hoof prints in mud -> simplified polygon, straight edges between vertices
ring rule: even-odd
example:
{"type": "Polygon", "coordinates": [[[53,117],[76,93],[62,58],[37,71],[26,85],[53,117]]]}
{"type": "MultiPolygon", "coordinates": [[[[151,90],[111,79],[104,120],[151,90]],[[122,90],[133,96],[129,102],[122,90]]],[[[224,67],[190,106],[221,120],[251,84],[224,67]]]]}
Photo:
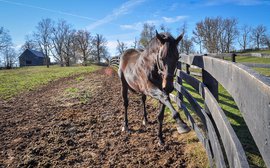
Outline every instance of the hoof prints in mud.
{"type": "Polygon", "coordinates": [[[143,116],[140,98],[136,95],[131,94],[129,109],[129,119],[130,133],[121,132],[121,128],[123,121],[123,111],[122,100],[120,96],[120,84],[116,75],[103,69],[102,70],[84,75],[84,80],[75,80],[75,77],[61,79],[39,89],[21,95],[7,102],[2,101],[0,109],[0,126],[1,130],[0,135],[0,167],[159,167],[186,167],[186,159],[183,154],[183,147],[185,144],[180,142],[172,134],[176,132],[175,127],[170,123],[164,123],[165,146],[158,146],[156,114],[158,110],[148,105],[147,107],[149,122],[146,126],[142,125],[142,120],[143,116]],[[65,95],[67,88],[78,88],[78,94],[87,92],[91,93],[91,97],[82,103],[77,99],[65,95]]]}

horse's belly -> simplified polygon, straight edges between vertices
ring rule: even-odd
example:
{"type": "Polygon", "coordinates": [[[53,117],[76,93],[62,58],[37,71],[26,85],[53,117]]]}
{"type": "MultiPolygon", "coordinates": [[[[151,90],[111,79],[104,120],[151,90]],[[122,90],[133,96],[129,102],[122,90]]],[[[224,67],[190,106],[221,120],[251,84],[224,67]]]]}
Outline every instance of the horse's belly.
{"type": "Polygon", "coordinates": [[[138,75],[135,73],[126,73],[126,76],[125,77],[128,84],[133,90],[138,92],[145,93],[147,86],[147,80],[144,76],[146,75],[142,74],[138,75]]]}

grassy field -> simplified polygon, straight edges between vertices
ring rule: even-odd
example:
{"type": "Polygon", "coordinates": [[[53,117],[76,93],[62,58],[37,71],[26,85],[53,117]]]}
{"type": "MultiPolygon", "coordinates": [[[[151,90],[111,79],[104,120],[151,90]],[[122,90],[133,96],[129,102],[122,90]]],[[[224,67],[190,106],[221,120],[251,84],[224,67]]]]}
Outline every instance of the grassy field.
{"type": "Polygon", "coordinates": [[[51,81],[56,80],[63,77],[67,77],[76,74],[82,73],[91,72],[100,68],[101,67],[95,66],[89,66],[85,67],[81,66],[67,67],[52,66],[48,68],[44,66],[38,66],[36,67],[25,67],[16,69],[8,70],[0,70],[0,98],[3,99],[8,99],[22,92],[34,89],[41,85],[49,83],[51,81]]]}
{"type": "Polygon", "coordinates": [[[253,69],[261,74],[266,75],[264,76],[270,77],[270,69],[268,68],[253,68],[253,69]]]}
{"type": "Polygon", "coordinates": [[[257,57],[243,56],[236,56],[236,62],[243,63],[257,63],[266,64],[270,64],[270,58],[261,58],[257,57]]]}
{"type": "MultiPolygon", "coordinates": [[[[241,63],[255,63],[266,64],[270,64],[270,58],[261,58],[257,57],[243,56],[236,56],[236,62],[241,63]]],[[[270,69],[268,68],[251,68],[263,75],[270,77],[270,69]]],[[[226,57],[225,60],[231,61],[231,58],[230,57],[226,57]]],[[[267,52],[269,51],[264,51],[267,52]]]]}

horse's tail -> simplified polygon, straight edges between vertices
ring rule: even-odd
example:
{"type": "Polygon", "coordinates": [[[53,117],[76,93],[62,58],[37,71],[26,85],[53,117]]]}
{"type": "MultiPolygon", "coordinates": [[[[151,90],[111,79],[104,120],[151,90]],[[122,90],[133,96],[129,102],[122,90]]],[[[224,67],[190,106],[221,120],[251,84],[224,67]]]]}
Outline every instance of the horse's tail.
{"type": "Polygon", "coordinates": [[[123,76],[122,67],[121,69],[122,65],[121,67],[122,63],[122,55],[120,55],[119,64],[118,71],[118,75],[121,80],[121,76],[123,76]]]}

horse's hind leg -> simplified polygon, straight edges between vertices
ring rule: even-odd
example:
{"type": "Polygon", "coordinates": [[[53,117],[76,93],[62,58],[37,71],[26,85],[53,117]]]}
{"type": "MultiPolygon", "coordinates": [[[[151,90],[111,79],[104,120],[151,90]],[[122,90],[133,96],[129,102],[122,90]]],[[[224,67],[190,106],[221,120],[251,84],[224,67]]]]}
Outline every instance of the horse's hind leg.
{"type": "Polygon", "coordinates": [[[121,75],[122,89],[122,96],[124,103],[125,110],[124,119],[124,126],[122,127],[122,131],[128,131],[128,117],[127,113],[128,105],[129,104],[128,101],[128,85],[125,79],[124,78],[123,74],[121,75]]]}
{"type": "Polygon", "coordinates": [[[142,100],[144,113],[142,114],[144,115],[143,118],[144,116],[143,121],[143,125],[146,125],[148,122],[146,108],[145,102],[146,100],[146,95],[143,94],[142,96],[142,100]]]}

